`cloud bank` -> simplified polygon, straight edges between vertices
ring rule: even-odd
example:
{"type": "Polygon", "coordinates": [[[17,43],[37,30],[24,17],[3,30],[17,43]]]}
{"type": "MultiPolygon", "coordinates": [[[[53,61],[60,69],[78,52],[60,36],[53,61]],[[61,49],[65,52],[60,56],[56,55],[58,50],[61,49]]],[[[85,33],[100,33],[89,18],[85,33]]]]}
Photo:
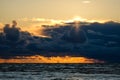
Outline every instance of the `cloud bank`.
{"type": "Polygon", "coordinates": [[[25,56],[40,55],[49,57],[50,56],[78,56],[82,57],[91,58],[104,61],[107,62],[120,62],[119,57],[120,59],[120,23],[111,21],[109,22],[104,23],[94,22],[93,23],[87,22],[83,21],[85,22],[77,22],[77,26],[76,27],[76,22],[64,23],[64,25],[51,26],[47,25],[43,25],[44,29],[43,31],[44,35],[49,36],[47,37],[42,37],[33,35],[30,33],[26,31],[23,31],[15,26],[10,27],[9,23],[5,25],[3,29],[3,32],[0,33],[0,57],[3,58],[11,58],[17,56],[25,56]]]}

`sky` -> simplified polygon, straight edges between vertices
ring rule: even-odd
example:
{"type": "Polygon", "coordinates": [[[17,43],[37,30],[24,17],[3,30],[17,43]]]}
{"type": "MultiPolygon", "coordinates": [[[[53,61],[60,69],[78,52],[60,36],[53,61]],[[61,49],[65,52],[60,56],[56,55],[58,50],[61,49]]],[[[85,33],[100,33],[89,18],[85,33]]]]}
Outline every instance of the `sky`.
{"type": "Polygon", "coordinates": [[[13,63],[16,62],[20,63],[24,61],[25,58],[27,63],[28,62],[34,60],[33,62],[39,61],[37,62],[40,63],[53,63],[51,62],[58,63],[56,62],[63,63],[69,62],[74,63],[81,63],[112,62],[120,62],[118,59],[120,56],[120,31],[120,4],[119,6],[120,0],[0,0],[0,54],[0,63],[9,62],[13,63]],[[15,20],[14,22],[19,24],[17,26],[11,23],[14,19],[15,20]],[[13,27],[9,27],[9,25],[4,26],[7,24],[13,25],[13,27]],[[46,25],[47,26],[42,26],[42,25],[46,25]]]}
{"type": "Polygon", "coordinates": [[[36,18],[54,19],[61,20],[65,20],[73,18],[75,16],[79,16],[83,18],[89,19],[106,20],[113,20],[120,21],[120,16],[119,18],[120,10],[120,4],[119,6],[120,0],[0,0],[0,22],[7,23],[5,22],[10,22],[12,20],[18,20],[24,18],[29,18],[27,19],[36,18]]]}

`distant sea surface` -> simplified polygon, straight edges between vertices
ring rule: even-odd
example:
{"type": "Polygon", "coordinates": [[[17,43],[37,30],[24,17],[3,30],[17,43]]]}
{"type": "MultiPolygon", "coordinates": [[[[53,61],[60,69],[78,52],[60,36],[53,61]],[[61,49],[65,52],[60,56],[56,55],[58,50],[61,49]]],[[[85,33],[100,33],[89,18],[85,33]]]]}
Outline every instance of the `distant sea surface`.
{"type": "Polygon", "coordinates": [[[120,80],[120,64],[0,64],[0,80],[120,80]]]}

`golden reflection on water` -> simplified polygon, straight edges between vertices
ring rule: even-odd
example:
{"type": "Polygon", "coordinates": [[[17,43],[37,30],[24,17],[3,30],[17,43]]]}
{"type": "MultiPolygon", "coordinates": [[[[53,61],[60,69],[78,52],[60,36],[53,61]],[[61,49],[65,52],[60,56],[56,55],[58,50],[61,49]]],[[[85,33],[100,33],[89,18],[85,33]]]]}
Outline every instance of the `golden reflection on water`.
{"type": "Polygon", "coordinates": [[[60,56],[54,57],[46,57],[38,55],[34,55],[36,56],[26,56],[28,57],[22,56],[23,57],[18,56],[14,58],[8,59],[2,59],[1,57],[0,62],[1,63],[101,63],[103,62],[98,60],[92,59],[91,59],[83,57],[73,57],[69,56],[61,57],[60,56]]]}

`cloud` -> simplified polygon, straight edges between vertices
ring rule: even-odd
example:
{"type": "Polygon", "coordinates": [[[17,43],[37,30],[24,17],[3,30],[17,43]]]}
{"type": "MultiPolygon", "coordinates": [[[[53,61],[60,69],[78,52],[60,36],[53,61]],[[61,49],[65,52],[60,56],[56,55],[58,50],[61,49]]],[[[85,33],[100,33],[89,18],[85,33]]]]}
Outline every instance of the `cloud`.
{"type": "Polygon", "coordinates": [[[104,35],[100,32],[96,32],[92,30],[91,30],[86,31],[90,34],[97,35],[104,35]]]}
{"type": "Polygon", "coordinates": [[[32,25],[31,27],[24,27],[22,30],[22,31],[26,31],[32,34],[32,35],[39,36],[46,36],[43,32],[45,28],[41,26],[32,25]]]}
{"type": "MultiPolygon", "coordinates": [[[[40,25],[39,26],[41,25],[55,25],[55,24],[59,24],[65,21],[64,20],[46,19],[46,18],[22,18],[22,19],[19,19],[19,21],[24,21],[24,22],[39,23],[40,25]]],[[[37,25],[38,26],[38,25],[37,25]]]]}
{"type": "Polygon", "coordinates": [[[0,34],[0,53],[1,51],[0,57],[5,58],[9,58],[17,56],[32,56],[36,55],[47,56],[47,57],[52,56],[78,56],[100,60],[107,62],[120,62],[119,58],[120,56],[120,23],[111,21],[109,22],[104,23],[94,22],[93,23],[87,22],[81,22],[76,24],[82,24],[79,26],[77,26],[77,30],[76,32],[76,26],[75,28],[76,22],[66,23],[63,24],[65,25],[56,25],[58,26],[51,25],[53,26],[48,25],[44,25],[43,28],[43,34],[50,37],[45,37],[37,36],[33,35],[27,31],[22,31],[19,29],[15,27],[13,28],[5,28],[6,26],[4,28],[4,32],[0,34]]]}
{"type": "Polygon", "coordinates": [[[53,19],[39,18],[22,18],[18,20],[21,21],[25,24],[27,25],[22,26],[22,30],[25,31],[27,31],[33,34],[33,35],[40,36],[47,36],[43,34],[44,27],[42,26],[47,25],[52,25],[50,26],[55,25],[57,26],[57,24],[63,24],[64,20],[57,20],[53,19]],[[26,24],[27,23],[29,24],[26,24]]]}
{"type": "Polygon", "coordinates": [[[3,23],[0,23],[0,28],[4,26],[3,23]]]}
{"type": "Polygon", "coordinates": [[[68,23],[77,22],[75,23],[79,22],[83,22],[92,23],[96,22],[103,23],[106,21],[104,20],[90,20],[77,16],[73,17],[72,19],[66,20],[57,20],[53,19],[41,18],[22,18],[18,20],[22,23],[20,27],[21,27],[21,30],[26,31],[27,31],[33,34],[34,35],[39,36],[43,35],[41,36],[47,36],[43,34],[44,27],[42,27],[47,25],[56,27],[60,25],[65,25],[65,22],[67,24],[68,23]]]}
{"type": "Polygon", "coordinates": [[[0,23],[0,32],[2,32],[2,29],[4,25],[2,24],[4,23],[0,23]]]}

